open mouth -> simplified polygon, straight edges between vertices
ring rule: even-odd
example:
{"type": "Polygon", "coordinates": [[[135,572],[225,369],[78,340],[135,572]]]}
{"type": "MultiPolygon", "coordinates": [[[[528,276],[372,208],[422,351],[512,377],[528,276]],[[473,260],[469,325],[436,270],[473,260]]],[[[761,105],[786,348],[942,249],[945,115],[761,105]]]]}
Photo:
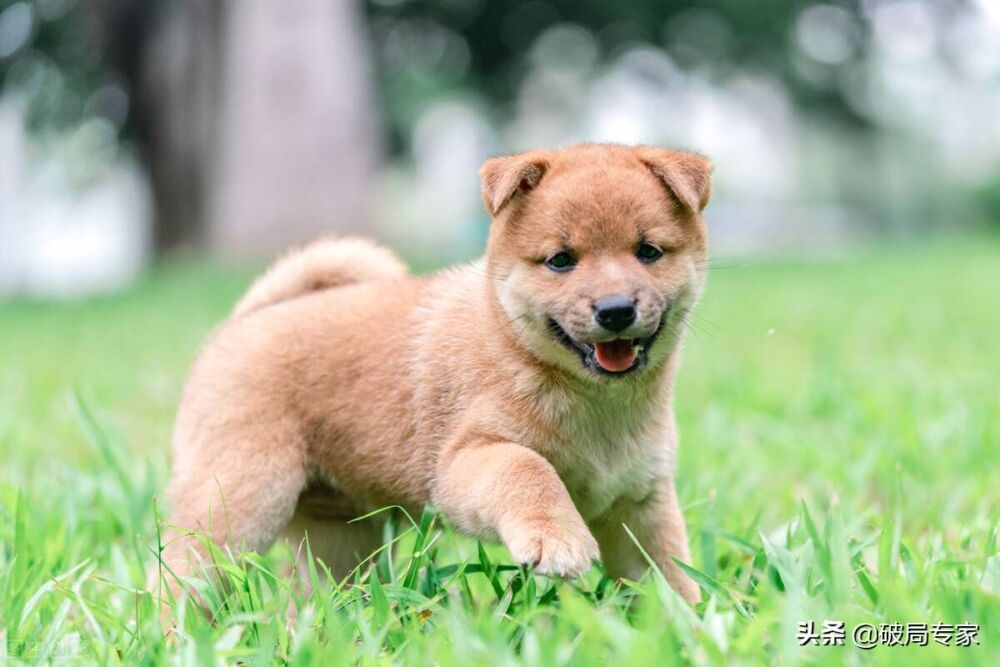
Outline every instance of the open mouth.
{"type": "Polygon", "coordinates": [[[644,338],[622,339],[593,343],[582,342],[571,337],[555,320],[550,318],[548,323],[549,329],[553,336],[568,348],[577,353],[585,367],[601,374],[619,376],[633,372],[643,367],[648,359],[648,351],[663,327],[663,319],[651,335],[644,338]]]}

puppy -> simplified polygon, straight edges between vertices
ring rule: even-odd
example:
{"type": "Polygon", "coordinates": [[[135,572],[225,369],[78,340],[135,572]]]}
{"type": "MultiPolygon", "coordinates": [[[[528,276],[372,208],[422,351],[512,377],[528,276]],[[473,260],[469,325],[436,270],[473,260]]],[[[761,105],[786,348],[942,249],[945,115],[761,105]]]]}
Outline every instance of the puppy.
{"type": "Polygon", "coordinates": [[[414,512],[430,501],[459,529],[477,538],[502,540],[515,560],[543,574],[577,577],[599,557],[610,575],[639,578],[647,564],[623,528],[627,525],[681,595],[692,603],[700,598],[698,588],[672,560],[689,561],[685,526],[674,488],[676,433],[671,401],[681,333],[705,283],[706,233],[701,214],[710,192],[710,161],[696,154],[642,146],[582,145],[488,159],[480,171],[483,199],[493,219],[483,259],[427,277],[411,277],[391,252],[361,239],[319,241],[280,260],[256,282],[201,352],[184,390],[175,425],[172,477],[167,494],[172,508],[162,570],[189,575],[199,560],[200,543],[185,531],[200,531],[220,546],[263,551],[283,534],[299,544],[307,535],[311,551],[341,576],[377,548],[381,531],[373,521],[348,522],[376,508],[397,504],[414,512]]]}

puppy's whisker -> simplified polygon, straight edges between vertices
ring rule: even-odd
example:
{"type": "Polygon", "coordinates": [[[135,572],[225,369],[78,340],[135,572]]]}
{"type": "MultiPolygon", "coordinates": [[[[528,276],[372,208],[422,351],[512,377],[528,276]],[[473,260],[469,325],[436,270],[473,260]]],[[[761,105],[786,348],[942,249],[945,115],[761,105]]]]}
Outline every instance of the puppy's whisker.
{"type": "Polygon", "coordinates": [[[683,326],[694,335],[697,337],[698,332],[709,336],[717,334],[717,331],[713,331],[702,325],[696,318],[695,314],[688,314],[682,321],[683,326]]]}
{"type": "Polygon", "coordinates": [[[697,324],[705,329],[717,334],[723,332],[722,328],[714,322],[710,320],[701,313],[696,312],[691,314],[692,322],[693,324],[697,324]]]}

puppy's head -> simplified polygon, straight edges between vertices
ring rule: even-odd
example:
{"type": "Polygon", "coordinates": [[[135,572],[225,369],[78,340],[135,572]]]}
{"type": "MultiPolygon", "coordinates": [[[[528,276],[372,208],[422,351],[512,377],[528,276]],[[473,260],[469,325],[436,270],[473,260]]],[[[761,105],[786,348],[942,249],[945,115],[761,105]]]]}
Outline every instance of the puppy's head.
{"type": "Polygon", "coordinates": [[[531,152],[489,159],[480,171],[484,203],[494,219],[487,254],[487,269],[502,310],[520,341],[539,357],[574,374],[597,380],[640,375],[645,368],[661,364],[676,343],[684,318],[700,294],[705,275],[706,235],[700,214],[709,197],[711,164],[706,158],[695,154],[658,148],[609,145],[582,145],[560,150],[531,152]]]}

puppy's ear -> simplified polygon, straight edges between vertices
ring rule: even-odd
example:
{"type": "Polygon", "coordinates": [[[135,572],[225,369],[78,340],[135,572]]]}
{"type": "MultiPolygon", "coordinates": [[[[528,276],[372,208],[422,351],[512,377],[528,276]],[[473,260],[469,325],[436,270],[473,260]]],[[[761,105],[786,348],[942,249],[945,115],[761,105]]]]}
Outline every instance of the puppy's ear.
{"type": "Polygon", "coordinates": [[[638,151],[640,160],[661,180],[683,206],[695,213],[701,212],[709,200],[711,188],[711,176],[713,165],[709,159],[699,154],[651,147],[639,147],[638,151]]]}
{"type": "Polygon", "coordinates": [[[548,162],[541,152],[529,152],[506,156],[490,158],[482,166],[479,172],[484,203],[489,213],[494,216],[498,214],[502,208],[516,196],[530,191],[538,185],[548,168],[548,162]]]}

